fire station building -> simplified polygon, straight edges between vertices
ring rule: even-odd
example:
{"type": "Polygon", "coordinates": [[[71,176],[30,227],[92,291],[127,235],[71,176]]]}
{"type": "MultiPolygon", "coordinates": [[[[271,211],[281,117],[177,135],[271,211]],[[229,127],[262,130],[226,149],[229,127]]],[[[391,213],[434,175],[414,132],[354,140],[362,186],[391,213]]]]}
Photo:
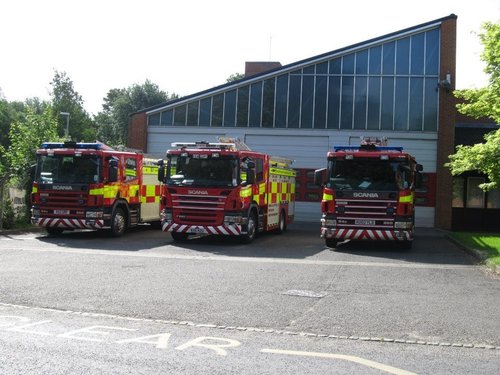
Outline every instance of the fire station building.
{"type": "Polygon", "coordinates": [[[453,95],[456,61],[456,16],[452,15],[408,28],[283,66],[277,62],[246,62],[245,78],[145,109],[132,115],[129,130],[128,146],[143,150],[151,155],[163,157],[172,142],[215,141],[218,136],[237,137],[254,150],[295,160],[293,167],[298,171],[296,190],[296,220],[319,221],[321,215],[320,211],[321,189],[313,184],[313,170],[326,166],[326,153],[336,145],[359,145],[360,137],[387,137],[390,146],[401,146],[415,157],[424,168],[424,186],[416,193],[416,225],[422,227],[436,227],[444,229],[466,225],[467,210],[475,210],[482,218],[486,212],[494,212],[498,216],[500,205],[500,193],[481,194],[476,186],[483,181],[480,176],[465,176],[455,180],[443,165],[455,150],[456,132],[469,129],[471,120],[463,119],[457,124],[456,100],[453,95]]]}

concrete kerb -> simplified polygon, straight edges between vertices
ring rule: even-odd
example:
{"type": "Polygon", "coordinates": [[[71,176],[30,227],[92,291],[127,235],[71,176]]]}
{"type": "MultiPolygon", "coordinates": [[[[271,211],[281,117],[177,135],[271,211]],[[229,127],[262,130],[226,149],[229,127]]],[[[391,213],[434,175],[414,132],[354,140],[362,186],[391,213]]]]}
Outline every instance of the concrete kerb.
{"type": "Polygon", "coordinates": [[[22,228],[6,229],[0,229],[0,235],[11,235],[15,234],[32,233],[36,233],[45,231],[45,229],[46,228],[33,226],[33,227],[22,228]]]}
{"type": "Polygon", "coordinates": [[[495,265],[486,265],[486,263],[485,262],[487,258],[482,252],[478,250],[465,245],[454,238],[448,234],[445,234],[445,238],[456,245],[456,246],[460,248],[467,253],[472,256],[480,262],[490,269],[490,271],[500,275],[500,267],[495,265]]]}

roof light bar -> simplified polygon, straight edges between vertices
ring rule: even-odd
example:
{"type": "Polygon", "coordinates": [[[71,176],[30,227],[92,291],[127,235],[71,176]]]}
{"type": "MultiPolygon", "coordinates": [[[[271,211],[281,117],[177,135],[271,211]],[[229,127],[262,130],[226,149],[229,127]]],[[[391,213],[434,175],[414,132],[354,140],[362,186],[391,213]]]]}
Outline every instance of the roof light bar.
{"type": "Polygon", "coordinates": [[[42,148],[45,149],[64,149],[62,148],[69,149],[91,149],[98,150],[103,149],[105,145],[101,143],[87,143],[67,142],[46,142],[42,144],[42,148]]]}

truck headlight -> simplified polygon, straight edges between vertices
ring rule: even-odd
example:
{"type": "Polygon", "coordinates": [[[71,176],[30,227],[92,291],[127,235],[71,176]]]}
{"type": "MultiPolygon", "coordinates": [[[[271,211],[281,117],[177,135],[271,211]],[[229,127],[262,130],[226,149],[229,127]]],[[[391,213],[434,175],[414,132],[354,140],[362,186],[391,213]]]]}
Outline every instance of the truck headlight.
{"type": "Polygon", "coordinates": [[[395,222],[394,223],[394,228],[397,229],[411,229],[413,224],[411,223],[413,222],[405,222],[397,221],[395,222]]]}
{"type": "Polygon", "coordinates": [[[337,224],[337,220],[335,219],[323,219],[321,220],[323,225],[326,226],[336,226],[337,224]]]}
{"type": "Polygon", "coordinates": [[[32,212],[32,216],[37,217],[41,216],[40,215],[40,209],[34,209],[33,207],[32,212]]]}
{"type": "Polygon", "coordinates": [[[102,218],[103,216],[103,212],[101,211],[87,211],[86,214],[86,218],[89,219],[95,219],[102,218]]]}
{"type": "Polygon", "coordinates": [[[246,222],[241,215],[226,215],[224,218],[224,224],[244,224],[244,222],[246,222]]]}
{"type": "Polygon", "coordinates": [[[172,221],[173,217],[172,215],[172,211],[170,210],[165,209],[161,211],[161,217],[162,221],[172,221]]]}

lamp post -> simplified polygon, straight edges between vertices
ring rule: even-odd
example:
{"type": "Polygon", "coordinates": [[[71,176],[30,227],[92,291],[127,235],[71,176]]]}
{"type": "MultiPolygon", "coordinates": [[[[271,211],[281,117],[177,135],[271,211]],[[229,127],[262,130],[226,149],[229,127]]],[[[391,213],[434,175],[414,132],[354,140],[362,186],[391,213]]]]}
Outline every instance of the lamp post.
{"type": "Polygon", "coordinates": [[[68,139],[69,139],[69,121],[70,113],[68,112],[60,112],[60,115],[65,116],[66,116],[66,121],[65,138],[68,139]]]}

